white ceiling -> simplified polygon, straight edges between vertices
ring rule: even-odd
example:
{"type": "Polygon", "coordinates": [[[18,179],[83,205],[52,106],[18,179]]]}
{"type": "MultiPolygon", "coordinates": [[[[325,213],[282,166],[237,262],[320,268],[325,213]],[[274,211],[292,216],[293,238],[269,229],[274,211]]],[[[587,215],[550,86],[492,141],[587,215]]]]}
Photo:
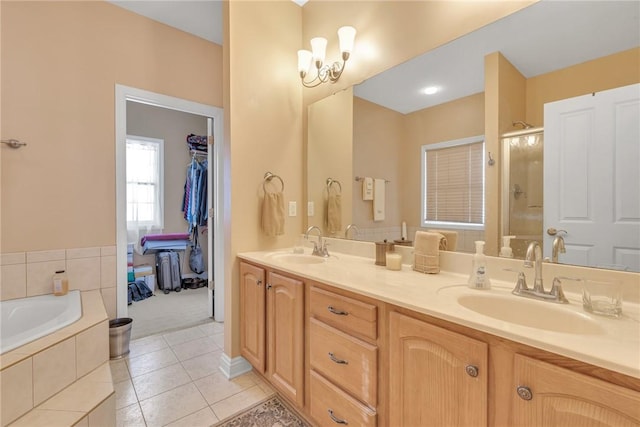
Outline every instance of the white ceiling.
{"type": "MultiPolygon", "coordinates": [[[[355,87],[355,95],[404,114],[484,91],[484,55],[499,51],[527,78],[542,74],[640,45],[640,2],[623,0],[584,1],[568,0],[543,0],[505,18],[371,78],[355,87]],[[435,95],[425,96],[419,91],[428,86],[436,86],[441,90],[435,95]]],[[[222,45],[222,4],[220,0],[113,0],[113,4],[222,45]]],[[[303,5],[306,0],[293,0],[303,5]]],[[[357,55],[357,39],[353,55],[357,55]]]]}
{"type": "Polygon", "coordinates": [[[354,92],[357,96],[402,113],[408,113],[484,91],[484,55],[499,51],[527,78],[535,76],[617,52],[640,46],[640,1],[547,1],[536,3],[518,12],[371,78],[354,88],[354,92]],[[423,95],[420,90],[428,86],[437,86],[440,90],[436,95],[423,95]]]}

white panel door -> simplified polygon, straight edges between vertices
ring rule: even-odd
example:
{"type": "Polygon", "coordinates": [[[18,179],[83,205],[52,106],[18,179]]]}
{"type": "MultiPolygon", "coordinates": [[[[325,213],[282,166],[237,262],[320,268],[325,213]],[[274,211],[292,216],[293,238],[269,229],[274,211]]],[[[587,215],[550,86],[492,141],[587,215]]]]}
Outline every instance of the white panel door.
{"type": "Polygon", "coordinates": [[[571,264],[640,271],[640,84],[610,90],[545,104],[544,113],[544,239],[545,255],[549,255],[554,237],[547,234],[549,227],[565,231],[566,254],[560,254],[560,262],[571,264]]]}

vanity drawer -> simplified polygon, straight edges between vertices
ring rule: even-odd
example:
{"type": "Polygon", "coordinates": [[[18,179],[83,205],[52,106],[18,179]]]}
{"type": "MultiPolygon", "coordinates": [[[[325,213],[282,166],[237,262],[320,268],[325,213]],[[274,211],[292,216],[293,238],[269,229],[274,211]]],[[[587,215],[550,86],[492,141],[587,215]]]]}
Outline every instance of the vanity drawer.
{"type": "Polygon", "coordinates": [[[372,427],[376,426],[376,412],[363,405],[341,390],[315,371],[311,369],[310,376],[310,414],[320,427],[334,427],[337,425],[347,425],[351,427],[363,426],[372,427]]]}
{"type": "Polygon", "coordinates": [[[312,316],[321,320],[341,330],[358,336],[375,340],[377,337],[377,308],[375,305],[366,303],[325,290],[312,286],[310,289],[310,311],[312,316]]]}
{"type": "Polygon", "coordinates": [[[373,408],[377,407],[377,347],[355,338],[312,318],[310,322],[310,363],[311,367],[340,387],[373,408]]]}

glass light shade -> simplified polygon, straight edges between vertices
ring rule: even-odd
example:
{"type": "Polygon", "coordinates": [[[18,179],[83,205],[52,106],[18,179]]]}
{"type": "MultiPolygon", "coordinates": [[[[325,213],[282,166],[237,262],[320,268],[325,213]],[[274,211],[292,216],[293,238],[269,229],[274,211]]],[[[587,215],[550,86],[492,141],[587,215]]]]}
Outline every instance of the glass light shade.
{"type": "Polygon", "coordinates": [[[312,48],[313,61],[317,63],[319,61],[321,64],[324,63],[326,53],[327,39],[320,37],[316,37],[311,39],[310,43],[312,48]]]}
{"type": "Polygon", "coordinates": [[[298,69],[299,73],[303,73],[306,75],[308,71],[311,64],[312,58],[312,52],[311,52],[307,50],[298,50],[298,69]]]}
{"type": "Polygon", "coordinates": [[[346,52],[351,53],[353,49],[354,41],[356,33],[356,28],[349,26],[344,26],[338,29],[338,33],[340,48],[340,52],[342,53],[346,52]]]}

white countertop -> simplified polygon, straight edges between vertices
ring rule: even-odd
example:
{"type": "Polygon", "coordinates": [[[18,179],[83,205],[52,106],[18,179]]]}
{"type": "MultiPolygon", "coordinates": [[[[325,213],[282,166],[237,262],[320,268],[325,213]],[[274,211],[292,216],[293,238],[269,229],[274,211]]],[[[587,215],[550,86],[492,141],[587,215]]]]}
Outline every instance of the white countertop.
{"type": "Polygon", "coordinates": [[[518,297],[510,293],[515,283],[506,282],[492,279],[492,290],[474,290],[467,287],[467,276],[442,270],[439,274],[424,274],[413,271],[410,265],[403,264],[401,271],[391,271],[382,266],[376,266],[373,259],[340,253],[335,253],[325,262],[317,264],[299,264],[288,262],[273,255],[292,252],[290,249],[275,252],[269,251],[240,253],[237,257],[359,294],[508,339],[575,359],[640,379],[640,308],[639,304],[625,302],[623,306],[623,316],[617,319],[594,315],[583,311],[581,295],[565,292],[571,304],[557,304],[518,297]],[[496,298],[496,317],[500,311],[509,318],[512,303],[515,312],[524,317],[523,307],[533,313],[515,323],[479,313],[460,304],[459,297],[470,298],[496,298]],[[557,328],[548,321],[553,310],[561,311],[562,316],[557,328]]]}

